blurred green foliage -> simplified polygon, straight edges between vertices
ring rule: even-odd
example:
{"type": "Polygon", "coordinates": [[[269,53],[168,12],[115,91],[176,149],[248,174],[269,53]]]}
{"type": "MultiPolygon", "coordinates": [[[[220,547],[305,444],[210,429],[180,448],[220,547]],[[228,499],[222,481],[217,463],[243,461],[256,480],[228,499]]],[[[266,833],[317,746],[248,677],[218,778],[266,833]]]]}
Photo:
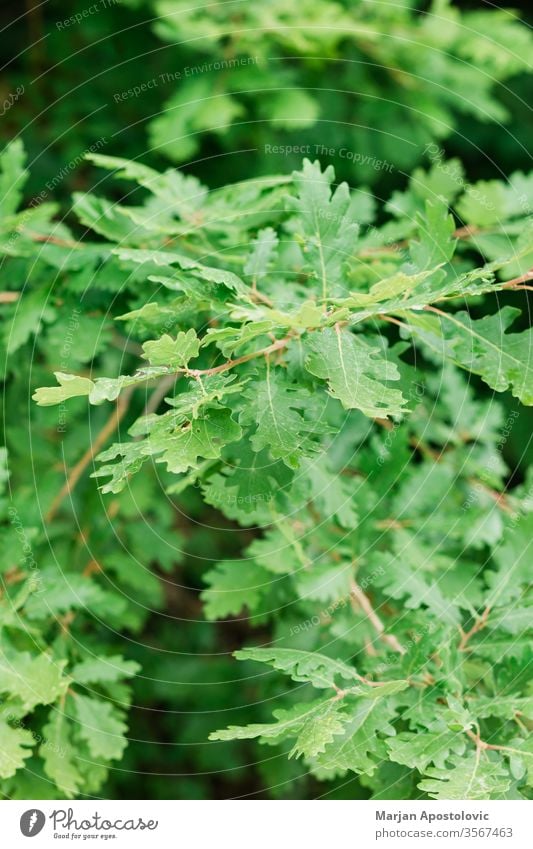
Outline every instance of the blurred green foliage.
{"type": "Polygon", "coordinates": [[[109,154],[142,159],[159,167],[167,157],[216,185],[254,175],[296,168],[304,154],[315,156],[317,146],[335,151],[331,159],[339,178],[356,183],[376,183],[383,192],[421,161],[426,144],[438,142],[448,155],[459,154],[472,178],[492,173],[494,161],[502,172],[528,166],[528,141],[531,131],[527,75],[532,36],[517,12],[439,0],[430,4],[404,0],[383,4],[359,0],[311,0],[291,6],[279,0],[257,3],[241,0],[193,6],[183,0],[129,0],[80,4],[54,0],[18,16],[14,3],[2,9],[8,37],[3,42],[4,69],[0,78],[2,97],[11,98],[22,84],[24,92],[2,118],[6,138],[22,133],[33,166],[29,191],[36,194],[71,162],[76,165],[55,189],[59,197],[93,179],[80,158],[97,143],[104,143],[109,154]],[[310,147],[288,155],[264,152],[281,147],[310,147]],[[487,147],[487,127],[498,126],[487,147]]]}

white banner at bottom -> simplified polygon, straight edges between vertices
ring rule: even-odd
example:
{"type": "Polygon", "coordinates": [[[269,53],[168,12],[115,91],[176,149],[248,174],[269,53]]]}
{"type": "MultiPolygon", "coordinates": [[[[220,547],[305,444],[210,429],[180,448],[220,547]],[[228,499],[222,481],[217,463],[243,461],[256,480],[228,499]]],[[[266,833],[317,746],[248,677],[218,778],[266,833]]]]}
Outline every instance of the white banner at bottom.
{"type": "Polygon", "coordinates": [[[0,801],[1,845],[9,849],[22,846],[35,848],[77,844],[86,846],[139,847],[210,849],[230,847],[235,849],[284,849],[297,846],[312,849],[340,846],[344,849],[366,849],[370,847],[407,847],[411,849],[449,846],[454,848],[497,847],[504,849],[525,849],[533,846],[532,803],[525,801],[473,802],[435,802],[295,801],[103,801],[48,802],[0,801]]]}

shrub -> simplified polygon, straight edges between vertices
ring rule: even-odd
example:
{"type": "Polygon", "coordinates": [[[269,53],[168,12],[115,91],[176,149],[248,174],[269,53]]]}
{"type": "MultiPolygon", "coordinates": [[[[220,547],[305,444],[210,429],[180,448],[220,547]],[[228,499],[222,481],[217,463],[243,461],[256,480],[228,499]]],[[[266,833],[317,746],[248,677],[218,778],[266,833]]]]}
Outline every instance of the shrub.
{"type": "MultiPolygon", "coordinates": [[[[42,207],[16,215],[15,195],[8,202],[4,246],[21,282],[34,273],[32,293],[15,306],[5,337],[23,343],[34,334],[38,348],[33,386],[55,360],[57,385],[36,389],[38,435],[57,423],[57,408],[78,417],[62,443],[72,458],[80,453],[84,404],[94,405],[97,423],[85,468],[117,427],[127,424],[129,436],[100,452],[95,476],[108,506],[96,567],[68,558],[67,586],[98,586],[101,598],[77,614],[78,591],[67,597],[59,621],[21,554],[8,586],[17,613],[6,623],[6,658],[47,669],[39,700],[29,699],[11,680],[6,690],[16,715],[65,748],[59,793],[94,792],[104,778],[102,769],[72,778],[66,769],[74,744],[108,763],[122,754],[124,679],[135,670],[97,641],[103,628],[136,627],[139,620],[111,592],[109,570],[128,589],[129,567],[105,541],[139,498],[157,534],[170,532],[169,504],[185,505],[199,488],[206,503],[250,532],[246,551],[223,560],[205,574],[204,607],[208,619],[245,618],[258,629],[257,645],[237,651],[239,659],[268,664],[294,681],[270,720],[212,733],[215,740],[259,738],[264,744],[280,744],[320,781],[353,773],[379,799],[385,786],[392,796],[483,799],[527,796],[529,749],[526,732],[531,713],[527,685],[529,606],[526,549],[531,530],[531,482],[511,485],[502,450],[515,419],[492,395],[506,391],[526,406],[532,404],[531,329],[514,329],[520,313],[512,304],[531,279],[531,178],[517,172],[506,182],[467,183],[460,162],[437,159],[379,210],[367,191],[334,184],[334,169],[307,161],[292,176],[262,177],[209,191],[197,180],[170,169],[162,175],[140,164],[94,153],[92,162],[135,184],[134,205],[89,194],[75,196],[74,210],[81,224],[100,238],[79,242],[42,207]],[[72,354],[87,368],[72,369],[69,356],[52,358],[74,303],[83,309],[79,327],[94,318],[86,357],[80,332],[72,354]],[[111,315],[126,329],[118,352],[112,348],[111,315]],[[94,645],[95,658],[80,657],[75,628],[84,628],[84,647],[94,645]],[[49,725],[61,714],[67,718],[55,732],[49,725]],[[57,270],[58,282],[50,288],[50,269],[57,270]]],[[[7,782],[31,751],[32,740],[8,718],[4,732],[14,753],[3,774],[7,782]]],[[[95,493],[89,485],[80,493],[74,468],[66,492],[78,516],[95,493]]],[[[23,174],[19,147],[4,153],[4,169],[16,189],[23,174]]],[[[39,489],[51,520],[69,508],[44,483],[39,489]]],[[[43,744],[38,770],[56,782],[60,779],[43,744]]],[[[269,675],[256,680],[251,700],[259,702],[273,685],[269,675]]],[[[42,436],[42,469],[61,456],[42,436]]],[[[134,590],[145,604],[149,573],[143,571],[134,590]]],[[[126,522],[123,528],[151,552],[153,543],[126,522]]]]}

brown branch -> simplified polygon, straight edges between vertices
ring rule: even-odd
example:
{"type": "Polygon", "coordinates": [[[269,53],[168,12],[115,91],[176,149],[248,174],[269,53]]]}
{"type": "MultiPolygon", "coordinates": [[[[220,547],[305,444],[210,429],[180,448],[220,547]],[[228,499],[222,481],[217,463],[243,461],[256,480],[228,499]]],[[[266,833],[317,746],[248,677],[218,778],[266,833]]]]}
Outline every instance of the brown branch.
{"type": "Polygon", "coordinates": [[[45,235],[32,232],[26,230],[26,235],[30,237],[33,241],[54,244],[59,246],[79,249],[82,247],[82,243],[71,240],[67,240],[49,235],[45,235]]]}
{"type": "Polygon", "coordinates": [[[0,303],[12,303],[18,300],[20,296],[20,292],[14,291],[4,291],[0,293],[0,303]]]}
{"type": "Polygon", "coordinates": [[[72,492],[89,464],[105,443],[110,435],[115,431],[128,409],[133,387],[129,387],[119,398],[112,414],[106,422],[94,441],[71,471],[65,483],[53,500],[50,507],[45,515],[45,521],[50,522],[54,519],[65,497],[72,492]]]}
{"type": "Polygon", "coordinates": [[[382,641],[390,645],[392,649],[400,654],[405,654],[405,650],[394,635],[387,634],[382,621],[372,606],[368,597],[354,580],[350,582],[350,598],[352,602],[352,608],[354,601],[362,608],[369,621],[378,634],[382,641]]]}
{"type": "Polygon", "coordinates": [[[143,353],[143,349],[141,345],[129,339],[114,331],[111,340],[113,346],[124,352],[132,354],[140,357],[143,353]]]}
{"type": "Polygon", "coordinates": [[[500,492],[490,487],[477,478],[469,478],[468,481],[473,487],[481,489],[484,493],[494,500],[498,507],[509,514],[514,515],[514,510],[510,505],[507,499],[505,492],[500,492]]]}
{"type": "Polygon", "coordinates": [[[387,519],[380,520],[375,523],[376,529],[392,530],[401,530],[414,524],[414,520],[410,519],[399,520],[394,518],[387,519]]]}
{"type": "Polygon", "coordinates": [[[293,337],[290,334],[265,348],[240,357],[233,360],[229,360],[225,363],[217,367],[202,370],[196,369],[179,369],[176,373],[181,373],[193,377],[200,377],[209,376],[221,373],[260,356],[267,356],[272,353],[282,350],[286,347],[293,337]]]}
{"type": "Polygon", "coordinates": [[[513,288],[518,287],[524,289],[529,289],[532,287],[524,286],[520,284],[526,283],[531,280],[533,280],[533,269],[530,270],[518,277],[512,279],[502,284],[503,287],[513,288]]]}
{"type": "Polygon", "coordinates": [[[373,417],[373,421],[377,424],[385,429],[385,430],[390,431],[393,429],[393,424],[389,419],[385,419],[378,417],[373,417]]]}
{"type": "Polygon", "coordinates": [[[144,410],[144,415],[149,415],[156,412],[161,402],[167,393],[174,385],[179,378],[174,374],[163,377],[159,384],[158,384],[147,403],[144,410]]]}
{"type": "Polygon", "coordinates": [[[453,320],[453,316],[446,312],[428,304],[424,306],[424,310],[437,314],[442,317],[453,320]]]}
{"type": "Polygon", "coordinates": [[[251,287],[252,296],[255,301],[263,303],[270,307],[274,307],[272,300],[258,290],[256,281],[254,280],[251,287]]]}
{"type": "Polygon", "coordinates": [[[391,316],[385,314],[381,313],[377,314],[377,318],[384,321],[394,324],[402,328],[406,328],[406,329],[410,330],[410,326],[407,324],[391,316]]]}
{"type": "Polygon", "coordinates": [[[483,751],[490,750],[508,752],[518,754],[522,756],[533,756],[531,753],[507,746],[498,744],[491,744],[481,739],[479,733],[476,734],[469,729],[467,729],[465,733],[475,744],[478,752],[483,751]]]}
{"type": "Polygon", "coordinates": [[[461,635],[461,639],[458,647],[459,651],[465,651],[470,638],[486,627],[488,617],[490,613],[490,608],[488,605],[481,615],[476,621],[472,628],[468,632],[464,632],[463,629],[460,629],[461,635]]]}
{"type": "Polygon", "coordinates": [[[453,236],[458,239],[467,239],[482,232],[480,228],[473,225],[469,225],[458,228],[454,231],[453,236]]]}
{"type": "Polygon", "coordinates": [[[98,561],[91,559],[84,568],[82,573],[85,578],[93,574],[96,574],[103,571],[102,567],[98,561]]]}

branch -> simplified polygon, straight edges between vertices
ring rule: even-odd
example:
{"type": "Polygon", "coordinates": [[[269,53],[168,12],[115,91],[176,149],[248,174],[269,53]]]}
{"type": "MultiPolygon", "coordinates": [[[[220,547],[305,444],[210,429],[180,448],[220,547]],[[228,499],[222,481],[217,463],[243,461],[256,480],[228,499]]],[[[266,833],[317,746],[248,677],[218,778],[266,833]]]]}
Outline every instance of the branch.
{"type": "Polygon", "coordinates": [[[499,508],[510,515],[514,515],[514,508],[509,504],[505,491],[501,492],[492,488],[479,479],[473,478],[468,478],[468,482],[473,485],[474,488],[479,488],[491,498],[496,503],[499,508]]]}
{"type": "Polygon", "coordinates": [[[91,461],[103,446],[110,435],[115,431],[128,409],[133,388],[129,387],[119,398],[112,414],[106,422],[94,441],[71,471],[65,483],[53,500],[51,505],[45,516],[45,521],[50,522],[54,519],[65,497],[70,494],[77,484],[80,478],[91,461]]]}
{"type": "Polygon", "coordinates": [[[269,346],[265,348],[240,357],[233,360],[229,360],[225,363],[217,367],[202,370],[196,369],[180,369],[176,372],[188,375],[186,376],[199,377],[209,376],[221,373],[260,356],[267,356],[270,354],[283,349],[287,346],[293,337],[292,335],[288,335],[282,339],[278,340],[269,346]]]}
{"type": "MultiPolygon", "coordinates": [[[[44,518],[46,522],[53,521],[64,499],[74,488],[88,465],[101,448],[108,438],[115,430],[128,409],[130,400],[134,387],[130,386],[120,395],[115,409],[94,441],[71,471],[65,483],[53,500],[51,505],[44,518]]],[[[152,395],[145,409],[145,415],[155,411],[169,388],[181,374],[197,378],[220,373],[260,356],[267,356],[272,353],[284,349],[293,337],[289,335],[265,348],[225,363],[215,368],[199,370],[179,369],[164,378],[152,395]]]]}
{"type": "Polygon", "coordinates": [[[369,599],[355,581],[351,581],[350,586],[350,597],[353,605],[354,599],[363,610],[381,639],[389,645],[395,651],[402,655],[407,652],[394,635],[390,635],[386,633],[383,623],[376,612],[373,608],[369,599]]]}
{"type": "Polygon", "coordinates": [[[25,231],[25,234],[34,241],[38,242],[49,243],[63,247],[79,249],[84,245],[80,242],[64,239],[50,235],[40,234],[30,231],[25,231]]]}
{"type": "Polygon", "coordinates": [[[114,331],[112,336],[111,343],[115,347],[124,352],[132,354],[140,357],[143,353],[143,349],[141,345],[123,336],[116,331],[114,331]]]}
{"type": "MultiPolygon", "coordinates": [[[[162,378],[150,397],[146,404],[143,412],[143,416],[148,416],[156,412],[161,402],[167,393],[174,385],[179,377],[180,376],[173,373],[162,378]]],[[[138,441],[143,438],[141,433],[140,435],[135,436],[133,441],[138,441]]]]}
{"type": "Polygon", "coordinates": [[[473,636],[481,630],[486,627],[487,621],[491,609],[488,605],[481,615],[476,621],[473,627],[467,632],[465,632],[460,628],[461,635],[461,639],[458,647],[459,651],[465,651],[469,640],[473,636]]]}
{"type": "Polygon", "coordinates": [[[522,285],[520,285],[529,282],[527,281],[533,280],[533,269],[530,270],[518,277],[512,279],[502,284],[503,287],[510,288],[531,289],[531,287],[522,285]]]}
{"type": "Polygon", "coordinates": [[[478,752],[483,751],[490,750],[508,752],[522,756],[533,757],[533,753],[507,746],[503,745],[487,743],[480,738],[479,733],[476,734],[469,729],[465,731],[467,735],[475,744],[478,752]]]}

